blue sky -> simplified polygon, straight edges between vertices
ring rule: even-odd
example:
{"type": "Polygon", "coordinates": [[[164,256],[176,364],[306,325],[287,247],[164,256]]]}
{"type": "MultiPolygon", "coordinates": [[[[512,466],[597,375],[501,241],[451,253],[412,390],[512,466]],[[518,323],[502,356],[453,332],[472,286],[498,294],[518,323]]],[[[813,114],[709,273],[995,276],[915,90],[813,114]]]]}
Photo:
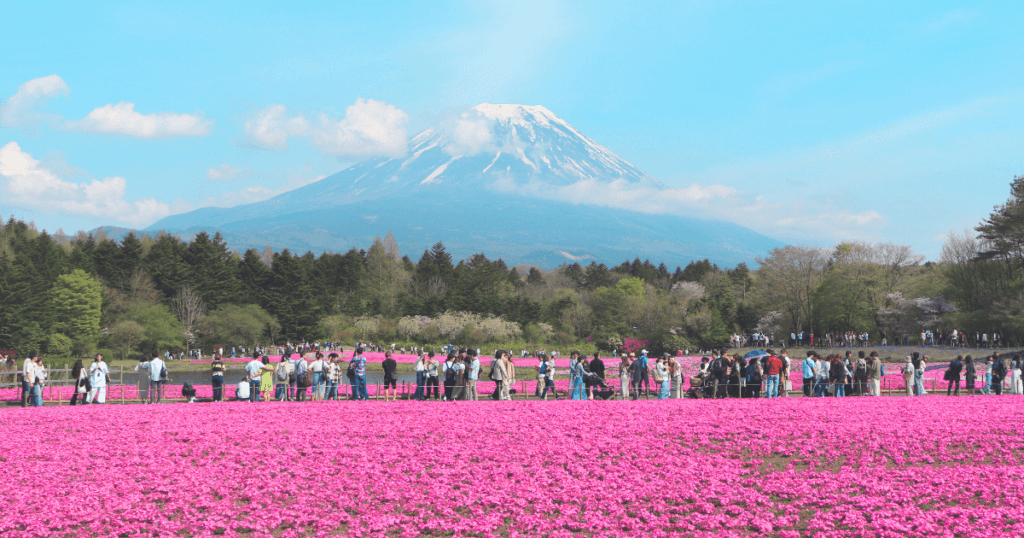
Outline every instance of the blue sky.
{"type": "Polygon", "coordinates": [[[406,137],[480,102],[541,104],[599,143],[672,188],[724,186],[733,194],[680,207],[680,212],[736,221],[785,241],[827,246],[844,239],[898,242],[936,259],[946,232],[972,227],[1008,196],[1008,183],[1024,170],[1024,7],[1019,2],[693,2],[569,3],[543,2],[206,3],[11,3],[0,20],[0,107],[0,212],[34,220],[41,227],[71,231],[105,224],[145,226],[169,214],[209,205],[227,206],[261,199],[333,173],[370,155],[401,152],[406,137]],[[367,129],[387,136],[367,138],[367,129]]]}

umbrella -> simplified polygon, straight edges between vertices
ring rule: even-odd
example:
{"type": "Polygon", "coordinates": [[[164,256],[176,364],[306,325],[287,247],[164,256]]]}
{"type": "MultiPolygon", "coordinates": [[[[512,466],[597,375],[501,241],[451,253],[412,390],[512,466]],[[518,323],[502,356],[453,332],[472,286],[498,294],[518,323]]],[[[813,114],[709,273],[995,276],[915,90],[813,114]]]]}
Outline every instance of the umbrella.
{"type": "Polygon", "coordinates": [[[768,353],[762,350],[753,350],[744,355],[744,359],[750,361],[748,360],[754,359],[756,360],[761,358],[761,357],[769,355],[768,353]]]}

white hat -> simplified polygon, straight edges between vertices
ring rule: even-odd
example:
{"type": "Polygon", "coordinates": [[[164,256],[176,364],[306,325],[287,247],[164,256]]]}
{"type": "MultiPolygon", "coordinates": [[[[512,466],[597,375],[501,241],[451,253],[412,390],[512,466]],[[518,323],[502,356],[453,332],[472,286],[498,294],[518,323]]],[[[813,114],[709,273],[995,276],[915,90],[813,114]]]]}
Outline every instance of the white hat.
{"type": "Polygon", "coordinates": [[[648,350],[644,349],[640,351],[642,352],[640,353],[644,354],[648,354],[648,350]]]}

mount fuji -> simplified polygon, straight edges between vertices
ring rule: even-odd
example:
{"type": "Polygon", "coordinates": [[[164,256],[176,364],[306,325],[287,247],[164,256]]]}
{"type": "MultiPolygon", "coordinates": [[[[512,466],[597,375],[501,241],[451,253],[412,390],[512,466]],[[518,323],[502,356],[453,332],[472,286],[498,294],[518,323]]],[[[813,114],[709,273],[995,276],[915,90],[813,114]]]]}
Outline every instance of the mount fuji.
{"type": "Polygon", "coordinates": [[[655,197],[668,190],[664,185],[587,137],[544,107],[485,103],[412,137],[405,156],[371,158],[326,178],[260,202],[229,208],[205,208],[164,218],[146,229],[150,232],[165,231],[187,237],[202,230],[221,233],[232,248],[288,248],[293,251],[344,251],[351,247],[367,248],[374,237],[392,231],[403,252],[416,259],[418,253],[441,240],[457,260],[479,252],[513,265],[522,263],[550,267],[573,261],[615,264],[638,257],[675,266],[706,258],[725,267],[748,262],[783,244],[737,224],[649,212],[636,198],[591,200],[591,193],[641,191],[655,197]]]}

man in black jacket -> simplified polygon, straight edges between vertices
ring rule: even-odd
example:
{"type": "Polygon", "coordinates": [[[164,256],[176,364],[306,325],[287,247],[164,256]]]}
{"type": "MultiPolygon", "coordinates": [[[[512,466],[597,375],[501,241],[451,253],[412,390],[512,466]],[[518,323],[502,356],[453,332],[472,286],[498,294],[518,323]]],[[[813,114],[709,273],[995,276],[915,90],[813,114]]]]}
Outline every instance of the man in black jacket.
{"type": "Polygon", "coordinates": [[[589,366],[591,371],[595,378],[594,385],[603,386],[605,385],[605,366],[603,362],[600,358],[599,353],[595,352],[589,366]]]}
{"type": "Polygon", "coordinates": [[[947,391],[947,396],[953,395],[958,396],[960,385],[960,375],[963,366],[960,360],[960,356],[956,356],[950,363],[945,376],[948,382],[947,391]]]}
{"type": "Polygon", "coordinates": [[[1007,367],[1000,357],[998,352],[994,352],[991,358],[991,388],[994,394],[998,395],[1002,395],[1003,382],[1007,373],[1007,367]]]}

